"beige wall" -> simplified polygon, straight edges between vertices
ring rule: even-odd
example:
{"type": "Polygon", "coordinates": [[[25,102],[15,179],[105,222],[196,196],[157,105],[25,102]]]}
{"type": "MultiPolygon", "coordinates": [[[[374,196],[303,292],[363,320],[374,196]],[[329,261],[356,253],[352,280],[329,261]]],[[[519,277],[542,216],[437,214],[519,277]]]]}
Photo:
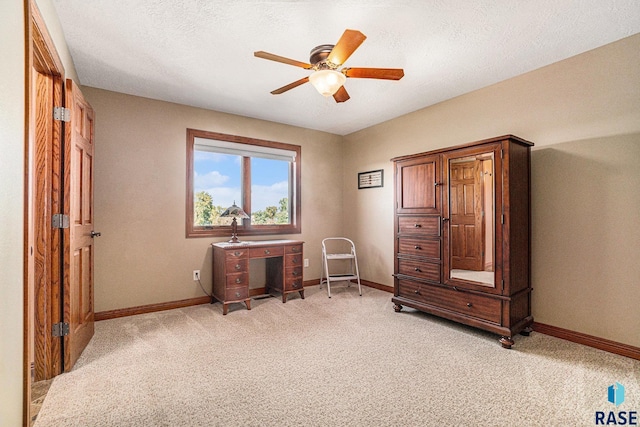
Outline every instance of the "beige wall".
{"type": "MultiPolygon", "coordinates": [[[[210,290],[210,239],[184,239],[184,177],[185,127],[193,127],[303,145],[303,235],[287,236],[306,240],[305,251],[312,264],[305,272],[307,280],[319,277],[320,238],[343,233],[356,240],[363,278],[391,286],[393,266],[393,178],[389,159],[393,156],[429,150],[512,132],[537,144],[532,156],[533,206],[533,310],[537,321],[639,346],[640,315],[633,302],[640,300],[638,229],[638,169],[634,164],[640,142],[640,34],[602,48],[342,138],[319,132],[85,88],[85,94],[97,110],[96,226],[104,235],[96,243],[96,307],[98,311],[194,297],[202,294],[191,279],[192,269],[200,269],[210,290]],[[357,190],[357,172],[384,168],[386,185],[382,189],[357,190]]],[[[0,426],[22,424],[22,371],[23,261],[24,47],[22,2],[1,2],[0,35],[4,41],[0,85],[0,236],[0,418],[0,426]]],[[[50,1],[37,0],[65,66],[66,76],[78,80],[50,1]]]]}
{"type": "Polygon", "coordinates": [[[358,243],[362,274],[368,280],[393,286],[393,173],[390,157],[455,145],[504,134],[514,134],[537,144],[532,153],[533,287],[533,313],[536,321],[640,347],[640,311],[631,303],[640,301],[639,271],[640,248],[638,234],[640,228],[639,167],[640,120],[640,34],[555,64],[358,132],[345,137],[344,191],[345,233],[358,243]],[[380,189],[357,190],[357,172],[380,168],[385,169],[385,187],[380,189]]]}
{"type": "Polygon", "coordinates": [[[23,195],[24,151],[24,40],[24,16],[22,2],[15,1],[11,2],[3,1],[0,7],[0,40],[2,40],[2,66],[0,70],[0,244],[0,426],[17,426],[22,425],[23,367],[23,231],[24,199],[23,195]]]}
{"type": "Polygon", "coordinates": [[[305,279],[319,278],[320,268],[320,241],[323,237],[342,233],[342,149],[340,136],[227,114],[189,107],[85,87],[83,93],[96,112],[95,215],[96,229],[103,234],[95,243],[95,296],[96,312],[205,296],[192,278],[192,270],[200,270],[205,289],[211,291],[211,242],[229,239],[185,238],[186,128],[192,128],[302,145],[302,234],[275,237],[305,240],[305,258],[310,258],[310,267],[305,270],[305,279]]]}

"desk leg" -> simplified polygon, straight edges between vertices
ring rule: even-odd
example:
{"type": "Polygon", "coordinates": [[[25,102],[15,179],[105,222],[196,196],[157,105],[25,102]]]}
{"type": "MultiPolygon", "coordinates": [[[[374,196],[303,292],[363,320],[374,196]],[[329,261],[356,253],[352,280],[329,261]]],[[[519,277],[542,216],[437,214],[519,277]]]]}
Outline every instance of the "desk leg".
{"type": "Polygon", "coordinates": [[[227,303],[223,303],[223,315],[227,315],[228,311],[228,305],[227,303]]]}
{"type": "Polygon", "coordinates": [[[282,302],[285,303],[286,303],[287,299],[287,296],[288,294],[284,292],[282,294],[282,302]]]}
{"type": "Polygon", "coordinates": [[[245,303],[248,310],[251,310],[251,301],[252,300],[248,299],[244,301],[246,302],[245,303]]]}
{"type": "Polygon", "coordinates": [[[299,293],[301,297],[301,299],[304,299],[304,290],[300,290],[299,293]]]}

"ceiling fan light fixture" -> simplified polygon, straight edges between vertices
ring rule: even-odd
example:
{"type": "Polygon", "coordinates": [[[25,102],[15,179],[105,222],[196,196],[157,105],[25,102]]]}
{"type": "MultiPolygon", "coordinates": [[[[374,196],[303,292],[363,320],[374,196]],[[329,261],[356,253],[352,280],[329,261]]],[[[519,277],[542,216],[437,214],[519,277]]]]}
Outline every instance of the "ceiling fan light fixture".
{"type": "Polygon", "coordinates": [[[318,70],[312,73],[309,77],[309,81],[316,89],[320,94],[326,97],[333,96],[346,81],[346,76],[342,73],[338,71],[329,69],[322,70],[318,70]]]}

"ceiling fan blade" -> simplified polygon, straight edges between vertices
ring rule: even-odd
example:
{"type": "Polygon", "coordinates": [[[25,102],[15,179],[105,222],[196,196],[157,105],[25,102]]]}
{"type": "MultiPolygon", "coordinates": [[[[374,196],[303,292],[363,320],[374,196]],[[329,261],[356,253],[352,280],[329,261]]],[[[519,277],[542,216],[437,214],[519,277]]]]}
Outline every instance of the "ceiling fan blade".
{"type": "Polygon", "coordinates": [[[346,68],[341,71],[345,74],[345,76],[353,78],[370,78],[377,79],[400,80],[404,75],[403,69],[385,68],[346,68]]]}
{"type": "Polygon", "coordinates": [[[344,102],[350,99],[350,97],[343,85],[338,90],[333,96],[336,102],[339,103],[344,102]]]}
{"type": "Polygon", "coordinates": [[[363,42],[367,37],[359,31],[347,29],[333,48],[327,59],[327,60],[336,65],[342,65],[363,42]]]}
{"type": "Polygon", "coordinates": [[[311,69],[313,65],[284,57],[266,52],[262,51],[256,51],[253,56],[265,59],[270,60],[287,64],[299,67],[306,69],[311,69]]]}
{"type": "Polygon", "coordinates": [[[274,95],[281,94],[287,91],[303,84],[309,81],[309,77],[304,77],[304,78],[284,86],[273,91],[270,93],[274,95]]]}

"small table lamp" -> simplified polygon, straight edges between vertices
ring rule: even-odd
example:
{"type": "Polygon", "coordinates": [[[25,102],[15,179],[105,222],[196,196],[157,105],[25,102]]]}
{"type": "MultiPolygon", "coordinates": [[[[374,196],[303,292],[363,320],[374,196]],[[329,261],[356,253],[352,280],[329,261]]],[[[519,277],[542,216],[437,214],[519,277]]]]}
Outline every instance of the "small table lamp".
{"type": "Polygon", "coordinates": [[[237,236],[237,218],[246,219],[250,218],[243,210],[243,209],[236,205],[234,200],[233,205],[226,209],[219,217],[233,217],[232,226],[232,238],[227,242],[232,243],[238,243],[240,242],[237,236]]]}

